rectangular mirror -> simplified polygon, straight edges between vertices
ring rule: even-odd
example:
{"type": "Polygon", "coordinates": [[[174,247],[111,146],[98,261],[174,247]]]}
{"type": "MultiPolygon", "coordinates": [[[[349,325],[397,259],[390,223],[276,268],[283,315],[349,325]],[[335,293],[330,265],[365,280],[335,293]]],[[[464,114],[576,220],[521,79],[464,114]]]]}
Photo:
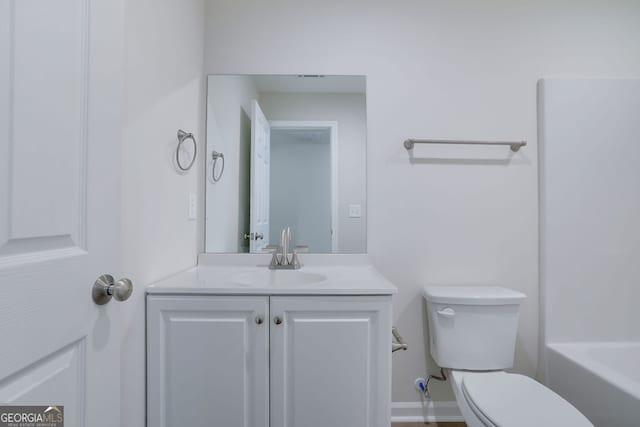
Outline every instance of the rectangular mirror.
{"type": "Polygon", "coordinates": [[[206,157],[206,252],[243,253],[260,253],[268,245],[280,245],[281,229],[291,227],[292,245],[308,245],[311,253],[366,253],[366,82],[364,76],[294,75],[209,75],[207,91],[206,157]]]}

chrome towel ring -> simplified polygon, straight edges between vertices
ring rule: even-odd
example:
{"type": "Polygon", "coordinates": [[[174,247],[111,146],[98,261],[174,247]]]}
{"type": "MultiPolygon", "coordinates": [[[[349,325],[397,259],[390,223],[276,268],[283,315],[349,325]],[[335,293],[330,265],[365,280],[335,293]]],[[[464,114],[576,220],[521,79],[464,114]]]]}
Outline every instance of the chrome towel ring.
{"type": "Polygon", "coordinates": [[[192,133],[188,133],[182,130],[177,131],[178,144],[176,150],[176,163],[178,167],[181,171],[186,171],[190,170],[195,162],[197,154],[197,144],[194,136],[192,133]],[[180,153],[183,149],[183,145],[186,140],[191,140],[193,145],[193,155],[191,160],[188,165],[184,166],[181,162],[180,157],[180,153]]]}
{"type": "Polygon", "coordinates": [[[221,178],[224,172],[225,162],[224,155],[214,150],[212,151],[211,166],[211,178],[213,182],[218,182],[221,178]],[[218,159],[221,159],[221,163],[220,172],[216,175],[216,166],[218,159]]]}

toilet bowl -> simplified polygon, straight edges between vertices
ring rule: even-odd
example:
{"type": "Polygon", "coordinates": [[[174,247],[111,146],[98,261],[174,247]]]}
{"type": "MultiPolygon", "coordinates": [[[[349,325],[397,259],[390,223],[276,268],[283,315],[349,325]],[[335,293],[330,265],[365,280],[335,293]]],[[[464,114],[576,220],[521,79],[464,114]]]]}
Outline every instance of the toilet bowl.
{"type": "Polygon", "coordinates": [[[568,402],[556,393],[531,378],[522,375],[507,373],[502,371],[477,372],[454,370],[449,370],[449,374],[456,399],[468,427],[532,427],[551,426],[574,427],[594,427],[587,418],[568,402]]]}
{"type": "Polygon", "coordinates": [[[593,427],[592,423],[572,405],[556,393],[534,380],[523,375],[508,373],[503,370],[512,367],[517,333],[519,305],[527,297],[523,294],[506,288],[494,287],[481,287],[450,286],[446,287],[425,287],[424,294],[427,304],[431,354],[438,365],[444,368],[451,382],[457,403],[466,422],[469,427],[536,427],[551,426],[574,427],[593,427]]]}

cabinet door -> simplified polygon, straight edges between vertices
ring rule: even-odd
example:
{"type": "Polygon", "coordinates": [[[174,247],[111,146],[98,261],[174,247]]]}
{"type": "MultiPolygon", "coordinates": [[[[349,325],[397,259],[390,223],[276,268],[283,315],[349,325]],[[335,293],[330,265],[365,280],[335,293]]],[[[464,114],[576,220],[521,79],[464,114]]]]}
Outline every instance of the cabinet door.
{"type": "Polygon", "coordinates": [[[268,373],[268,297],[207,297],[149,296],[147,307],[147,427],[212,427],[267,427],[269,414],[268,373]],[[265,320],[260,324],[255,320],[260,316],[265,320]]]}
{"type": "Polygon", "coordinates": [[[368,427],[386,427],[390,426],[391,324],[391,297],[272,297],[270,326],[271,346],[271,427],[325,427],[329,426],[368,427]]]}

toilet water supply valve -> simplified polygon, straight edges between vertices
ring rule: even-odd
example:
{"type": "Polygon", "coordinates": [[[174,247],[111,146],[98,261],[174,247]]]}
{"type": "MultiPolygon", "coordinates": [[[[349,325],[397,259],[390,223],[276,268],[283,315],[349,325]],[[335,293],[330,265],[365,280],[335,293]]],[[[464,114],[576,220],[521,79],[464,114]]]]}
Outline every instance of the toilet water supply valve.
{"type": "Polygon", "coordinates": [[[416,388],[417,389],[422,392],[425,398],[431,398],[431,393],[429,389],[429,384],[431,380],[444,381],[448,380],[443,369],[444,368],[440,368],[440,376],[434,375],[429,375],[426,382],[424,378],[417,378],[414,383],[416,388]]]}

